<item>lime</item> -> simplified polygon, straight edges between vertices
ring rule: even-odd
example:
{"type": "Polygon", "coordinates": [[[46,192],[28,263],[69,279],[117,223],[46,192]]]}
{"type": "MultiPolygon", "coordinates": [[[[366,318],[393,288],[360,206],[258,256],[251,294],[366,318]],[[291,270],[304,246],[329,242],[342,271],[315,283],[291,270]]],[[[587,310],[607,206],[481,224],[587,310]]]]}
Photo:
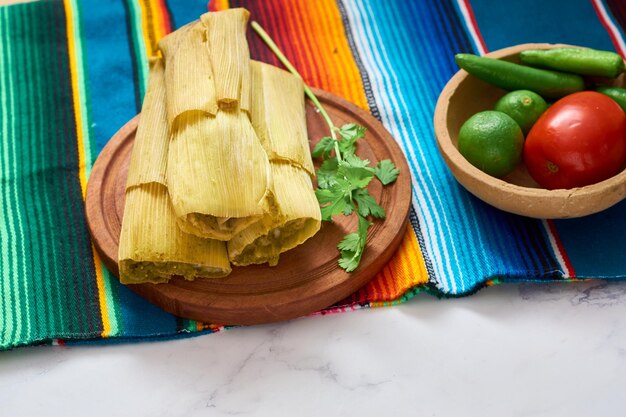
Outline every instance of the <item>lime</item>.
{"type": "Polygon", "coordinates": [[[458,138],[458,148],[461,154],[473,165],[486,173],[495,177],[502,177],[514,170],[521,160],[524,137],[518,124],[507,114],[497,111],[483,111],[472,116],[461,127],[458,138]]]}
{"type": "Polygon", "coordinates": [[[525,136],[537,120],[545,111],[548,107],[547,103],[540,95],[528,90],[516,90],[505,95],[496,102],[494,109],[505,113],[514,119],[521,128],[525,136]]]}

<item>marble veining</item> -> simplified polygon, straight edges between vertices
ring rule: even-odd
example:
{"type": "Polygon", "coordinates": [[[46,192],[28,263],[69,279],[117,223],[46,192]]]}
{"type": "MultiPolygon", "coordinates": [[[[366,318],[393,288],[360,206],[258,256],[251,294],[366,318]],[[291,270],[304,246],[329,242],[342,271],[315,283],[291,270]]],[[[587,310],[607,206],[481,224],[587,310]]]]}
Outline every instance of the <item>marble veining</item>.
{"type": "Polygon", "coordinates": [[[516,417],[535,416],[624,416],[623,388],[626,384],[626,284],[592,281],[572,284],[504,285],[484,289],[471,297],[442,300],[423,294],[400,306],[304,318],[276,324],[236,328],[212,335],[174,341],[103,346],[23,348],[0,354],[0,416],[31,416],[35,415],[96,416],[344,416],[416,415],[433,416],[499,415],[516,417]]]}

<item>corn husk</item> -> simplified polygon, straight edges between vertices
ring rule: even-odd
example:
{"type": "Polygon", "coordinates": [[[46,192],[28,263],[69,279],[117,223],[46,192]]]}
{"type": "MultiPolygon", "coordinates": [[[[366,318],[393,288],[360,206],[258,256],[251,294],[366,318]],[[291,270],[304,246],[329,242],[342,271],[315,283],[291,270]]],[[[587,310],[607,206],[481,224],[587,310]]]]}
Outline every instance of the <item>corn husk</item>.
{"type": "Polygon", "coordinates": [[[261,263],[277,264],[280,254],[304,242],[319,230],[321,223],[321,215],[319,205],[314,193],[311,178],[313,167],[307,135],[304,104],[304,87],[301,79],[272,66],[252,61],[253,85],[252,104],[250,116],[254,128],[270,159],[273,183],[272,193],[277,209],[264,215],[261,221],[253,224],[232,238],[228,243],[229,258],[233,264],[242,266],[261,263]]]}
{"type": "Polygon", "coordinates": [[[165,116],[165,90],[163,86],[164,68],[162,59],[153,57],[150,61],[150,78],[144,101],[140,122],[138,126],[133,147],[126,186],[127,190],[132,187],[153,182],[166,186],[167,149],[168,145],[168,125],[165,116]]]}
{"type": "Polygon", "coordinates": [[[228,240],[245,228],[261,219],[263,215],[271,210],[271,172],[268,158],[245,113],[237,110],[229,111],[220,110],[214,117],[197,112],[189,112],[184,115],[177,131],[173,132],[169,150],[167,180],[170,197],[182,230],[199,236],[222,240],[228,240]]]}
{"type": "Polygon", "coordinates": [[[319,205],[314,193],[310,175],[303,169],[288,163],[280,162],[271,162],[273,185],[273,193],[278,210],[264,216],[261,221],[250,226],[234,237],[228,243],[228,251],[230,260],[233,264],[243,266],[253,264],[268,263],[272,266],[277,264],[280,254],[299,245],[315,234],[320,229],[321,217],[319,205]]]}
{"type": "Polygon", "coordinates": [[[214,76],[217,99],[220,108],[226,109],[239,107],[241,111],[248,111],[250,107],[251,82],[249,50],[246,37],[246,33],[249,16],[249,12],[241,7],[222,11],[203,14],[200,19],[206,30],[206,36],[208,48],[208,53],[214,76]]]}
{"type": "Polygon", "coordinates": [[[270,160],[287,162],[300,167],[313,175],[314,171],[307,134],[304,95],[304,85],[302,79],[274,66],[252,60],[251,64],[252,76],[252,102],[250,117],[252,124],[269,156],[270,160]]]}
{"type": "Polygon", "coordinates": [[[163,63],[161,59],[157,59],[152,63],[148,87],[142,111],[142,115],[135,139],[127,184],[125,206],[118,255],[121,282],[127,284],[167,282],[174,275],[180,275],[187,279],[193,279],[197,277],[219,277],[227,275],[231,270],[224,242],[200,238],[182,232],[177,225],[177,220],[169,199],[166,184],[166,165],[169,141],[169,134],[164,103],[165,96],[163,63]]]}
{"type": "Polygon", "coordinates": [[[216,96],[214,75],[211,66],[208,47],[206,40],[206,27],[198,21],[185,26],[165,37],[159,43],[159,47],[163,54],[165,61],[165,83],[167,94],[167,119],[171,127],[176,127],[176,118],[188,111],[200,111],[215,115],[219,109],[216,96]]]}

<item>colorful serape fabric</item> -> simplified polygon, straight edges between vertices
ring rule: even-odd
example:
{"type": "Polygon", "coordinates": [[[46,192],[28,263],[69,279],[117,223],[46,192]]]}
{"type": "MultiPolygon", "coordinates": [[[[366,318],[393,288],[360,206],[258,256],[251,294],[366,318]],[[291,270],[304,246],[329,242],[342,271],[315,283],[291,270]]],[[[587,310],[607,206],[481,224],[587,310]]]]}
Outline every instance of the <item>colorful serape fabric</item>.
{"type": "MultiPolygon", "coordinates": [[[[590,278],[623,279],[626,275],[626,202],[586,218],[559,221],[537,220],[504,213],[479,201],[457,184],[437,151],[431,120],[438,94],[457,69],[452,56],[458,52],[483,53],[516,44],[531,42],[569,43],[625,53],[626,4],[618,0],[518,0],[503,2],[476,0],[381,1],[373,0],[213,0],[210,10],[245,6],[276,40],[310,85],[341,95],[379,118],[404,150],[412,172],[413,198],[410,227],[397,254],[369,285],[323,313],[403,302],[422,290],[441,296],[464,296],[492,283],[590,278]]],[[[85,223],[83,199],[92,164],[110,137],[140,110],[148,73],[147,61],[162,36],[194,19],[208,9],[205,0],[112,0],[104,2],[85,0],[55,0],[0,7],[0,349],[35,344],[117,341],[163,338],[218,331],[221,327],[177,318],[149,304],[123,286],[103,266],[94,251],[85,223]]],[[[276,59],[252,32],[249,37],[252,58],[276,64],[276,59]]]]}

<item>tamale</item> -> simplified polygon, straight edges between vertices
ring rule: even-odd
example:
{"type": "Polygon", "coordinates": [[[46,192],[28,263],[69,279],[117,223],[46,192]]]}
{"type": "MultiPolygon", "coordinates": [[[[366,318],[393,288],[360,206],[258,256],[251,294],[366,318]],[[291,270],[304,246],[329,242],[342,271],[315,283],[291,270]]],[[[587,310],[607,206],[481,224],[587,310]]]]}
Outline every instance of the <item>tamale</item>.
{"type": "Polygon", "coordinates": [[[271,210],[271,172],[268,158],[246,114],[237,110],[230,111],[220,110],[214,117],[198,112],[188,112],[183,115],[178,129],[172,133],[168,157],[167,183],[170,197],[182,230],[199,236],[222,240],[228,240],[271,210]]]}
{"type": "Polygon", "coordinates": [[[178,227],[176,218],[168,196],[165,180],[169,137],[165,106],[164,69],[162,59],[156,59],[151,64],[150,76],[139,126],[136,134],[127,183],[125,207],[118,254],[121,283],[128,284],[149,282],[154,283],[166,282],[174,275],[180,275],[187,279],[198,277],[219,277],[227,275],[231,271],[224,242],[200,238],[182,232],[178,227]]]}
{"type": "Polygon", "coordinates": [[[246,37],[247,25],[250,13],[244,8],[234,8],[218,12],[212,12],[203,14],[200,19],[206,29],[206,41],[208,49],[208,53],[214,76],[217,101],[221,108],[234,108],[238,106],[240,110],[246,111],[250,110],[250,84],[251,80],[249,50],[246,37]]]}
{"type": "Polygon", "coordinates": [[[280,254],[304,242],[319,230],[321,222],[321,215],[318,201],[315,196],[310,175],[314,173],[307,136],[304,102],[304,93],[302,80],[278,68],[252,61],[253,86],[252,103],[250,114],[253,126],[270,159],[272,174],[272,192],[277,209],[264,215],[262,220],[250,226],[232,238],[228,243],[228,251],[231,262],[241,266],[260,263],[276,264],[280,254]]]}
{"type": "Polygon", "coordinates": [[[206,41],[206,27],[198,20],[183,27],[163,38],[159,43],[159,47],[163,54],[165,61],[165,74],[167,119],[170,126],[175,127],[175,118],[188,111],[203,111],[210,114],[216,114],[218,110],[215,87],[215,82],[206,41]]]}
{"type": "Polygon", "coordinates": [[[250,226],[234,237],[228,243],[228,250],[230,261],[236,265],[244,266],[251,264],[268,263],[272,266],[277,264],[280,254],[302,243],[312,236],[320,229],[321,219],[319,204],[315,196],[310,175],[304,170],[288,163],[280,162],[271,162],[273,185],[273,192],[278,210],[263,217],[261,221],[250,226]]]}
{"type": "Polygon", "coordinates": [[[277,67],[256,61],[251,61],[252,85],[252,101],[250,113],[251,122],[269,156],[270,160],[287,162],[303,168],[313,176],[314,170],[307,134],[304,95],[303,91],[304,87],[302,79],[277,67]]]}

